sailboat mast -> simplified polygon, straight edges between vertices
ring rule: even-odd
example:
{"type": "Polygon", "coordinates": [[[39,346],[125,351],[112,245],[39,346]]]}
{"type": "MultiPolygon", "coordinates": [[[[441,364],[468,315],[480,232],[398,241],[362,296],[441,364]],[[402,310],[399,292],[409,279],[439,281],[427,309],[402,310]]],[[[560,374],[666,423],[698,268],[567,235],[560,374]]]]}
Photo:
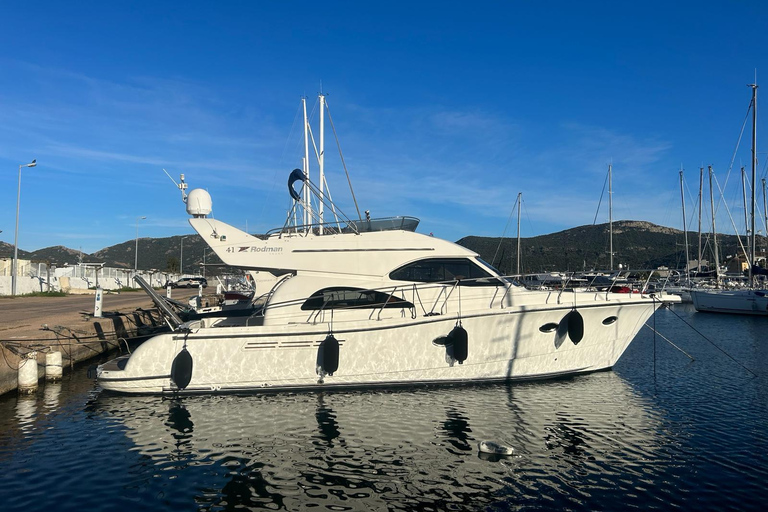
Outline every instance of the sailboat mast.
{"type": "Polygon", "coordinates": [[[756,102],[757,96],[757,84],[751,84],[752,92],[753,123],[752,138],[752,157],[751,180],[751,199],[750,210],[751,242],[749,268],[749,275],[750,285],[754,285],[754,276],[752,271],[752,267],[755,263],[755,246],[756,242],[755,221],[754,210],[755,212],[755,185],[757,160],[756,143],[757,133],[756,135],[757,125],[757,106],[756,102]]]}
{"type": "Polygon", "coordinates": [[[719,256],[718,251],[716,227],[715,216],[715,207],[713,197],[713,174],[712,165],[708,166],[709,174],[709,179],[710,199],[712,219],[712,226],[713,240],[716,278],[718,286],[720,281],[719,276],[719,256]]]}
{"type": "Polygon", "coordinates": [[[698,217],[698,268],[697,272],[701,272],[702,246],[702,217],[703,195],[703,182],[704,168],[700,166],[700,175],[699,194],[698,217]]]}
{"type": "Polygon", "coordinates": [[[324,211],[324,190],[325,185],[324,164],[324,138],[325,96],[321,93],[319,96],[319,124],[320,128],[319,141],[319,145],[320,145],[318,158],[319,172],[319,191],[320,189],[318,210],[319,220],[319,234],[323,235],[324,211]]]}
{"type": "MultiPolygon", "coordinates": [[[[304,147],[303,170],[308,183],[310,176],[309,155],[309,127],[307,115],[306,98],[302,98],[304,129],[304,147]]],[[[309,186],[305,183],[303,190],[304,214],[304,218],[303,222],[305,227],[305,231],[310,229],[311,217],[310,191],[309,186]]]]}
{"type": "Polygon", "coordinates": [[[686,276],[690,281],[689,258],[689,254],[688,241],[686,221],[685,202],[684,195],[683,172],[682,167],[679,173],[680,179],[681,197],[682,205],[683,227],[683,231],[685,242],[686,272],[686,276]]]}
{"type": "Polygon", "coordinates": [[[610,240],[609,244],[610,262],[610,270],[613,271],[614,267],[613,256],[614,258],[613,247],[613,240],[612,217],[612,164],[609,164],[608,174],[609,186],[609,236],[610,240]]]}
{"type": "Polygon", "coordinates": [[[747,255],[751,254],[749,248],[751,239],[749,235],[750,231],[749,212],[750,210],[747,201],[747,181],[745,168],[742,165],[741,169],[742,191],[743,197],[744,215],[745,227],[745,231],[747,239],[747,255]]]}
{"type": "Polygon", "coordinates": [[[521,276],[521,242],[520,221],[521,203],[522,197],[522,193],[519,193],[517,200],[518,205],[517,228],[517,266],[516,275],[521,276]]]}

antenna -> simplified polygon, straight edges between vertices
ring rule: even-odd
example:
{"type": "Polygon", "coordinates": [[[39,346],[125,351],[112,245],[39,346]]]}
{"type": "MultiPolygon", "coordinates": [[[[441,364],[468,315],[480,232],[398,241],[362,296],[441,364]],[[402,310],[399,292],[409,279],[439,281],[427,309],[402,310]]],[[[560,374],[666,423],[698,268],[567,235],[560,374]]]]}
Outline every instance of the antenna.
{"type": "Polygon", "coordinates": [[[185,183],[185,177],[184,173],[180,174],[180,183],[177,183],[165,169],[162,169],[165,173],[182,193],[182,198],[183,202],[187,203],[187,195],[186,191],[189,185],[185,183]]]}

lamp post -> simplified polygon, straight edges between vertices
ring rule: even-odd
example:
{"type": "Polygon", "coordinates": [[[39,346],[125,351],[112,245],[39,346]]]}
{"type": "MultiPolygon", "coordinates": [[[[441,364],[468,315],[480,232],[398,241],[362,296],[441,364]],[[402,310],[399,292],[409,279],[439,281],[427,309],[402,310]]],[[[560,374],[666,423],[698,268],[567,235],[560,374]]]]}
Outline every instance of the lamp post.
{"type": "Polygon", "coordinates": [[[136,222],[136,231],[135,254],[135,263],[134,268],[135,276],[138,272],[138,237],[139,221],[141,220],[145,220],[147,216],[140,216],[142,217],[137,217],[136,222]]]}
{"type": "Polygon", "coordinates": [[[181,237],[181,242],[180,259],[179,274],[183,276],[183,240],[187,237],[181,237]]]}
{"type": "Polygon", "coordinates": [[[12,263],[12,296],[16,296],[16,287],[18,263],[18,235],[19,215],[20,197],[21,175],[21,171],[22,167],[36,167],[36,159],[31,162],[31,163],[20,165],[19,164],[17,198],[16,221],[14,243],[14,255],[12,263]]]}

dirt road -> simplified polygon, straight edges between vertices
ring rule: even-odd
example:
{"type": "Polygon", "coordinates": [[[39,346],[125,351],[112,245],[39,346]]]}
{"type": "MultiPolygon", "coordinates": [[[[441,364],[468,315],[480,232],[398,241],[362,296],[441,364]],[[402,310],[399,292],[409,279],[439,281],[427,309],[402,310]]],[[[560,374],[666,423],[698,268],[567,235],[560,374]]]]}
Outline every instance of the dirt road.
{"type": "MultiPolygon", "coordinates": [[[[64,323],[64,319],[71,321],[74,315],[82,314],[84,322],[94,312],[94,295],[71,295],[63,297],[0,297],[0,339],[16,339],[28,337],[28,330],[38,330],[42,324],[55,325],[64,323]]],[[[142,291],[116,294],[104,294],[102,308],[102,312],[114,312],[118,311],[128,313],[138,308],[154,308],[152,300],[142,291]]]]}

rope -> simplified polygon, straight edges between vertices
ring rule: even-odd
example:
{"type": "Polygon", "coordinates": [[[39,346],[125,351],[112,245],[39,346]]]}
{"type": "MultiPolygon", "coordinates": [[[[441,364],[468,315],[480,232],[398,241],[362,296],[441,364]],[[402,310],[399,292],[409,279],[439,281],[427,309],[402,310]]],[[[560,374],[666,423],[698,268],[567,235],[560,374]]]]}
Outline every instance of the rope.
{"type": "Polygon", "coordinates": [[[455,282],[457,283],[458,291],[458,312],[457,325],[461,326],[461,316],[462,318],[461,311],[461,290],[460,279],[455,282]]]}
{"type": "Polygon", "coordinates": [[[668,309],[683,322],[695,332],[725,355],[730,359],[749,373],[755,377],[759,377],[756,374],[716,344],[688,322],[679,315],[672,309],[668,309]]]}
{"type": "Polygon", "coordinates": [[[362,221],[362,219],[358,205],[352,186],[350,178],[341,149],[340,144],[336,130],[332,120],[329,107],[326,98],[326,111],[328,115],[329,121],[332,128],[337,145],[342,165],[344,169],[349,186],[353,201],[358,215],[358,219],[362,221]]]}
{"type": "Polygon", "coordinates": [[[693,361],[695,361],[695,359],[690,355],[670,340],[660,333],[653,327],[650,326],[646,324],[645,327],[653,331],[655,336],[656,335],[657,335],[667,342],[679,351],[681,352],[693,361]]]}
{"type": "MultiPolygon", "coordinates": [[[[15,367],[15,368],[11,365],[6,356],[5,352],[6,348],[4,344],[0,344],[1,349],[2,347],[2,352],[3,358],[6,364],[11,370],[18,371],[20,367],[20,366],[15,367]]],[[[8,348],[9,352],[12,349],[8,348]]]]}
{"type": "Polygon", "coordinates": [[[597,210],[593,221],[593,225],[597,224],[596,223],[597,217],[598,216],[601,204],[605,191],[608,179],[608,174],[606,174],[606,176],[600,198],[598,204],[597,210]]]}
{"type": "MultiPolygon", "coordinates": [[[[515,203],[514,203],[506,224],[493,257],[491,260],[491,264],[495,266],[496,265],[501,266],[501,260],[497,265],[496,261],[496,257],[498,254],[504,240],[506,236],[507,231],[511,222],[517,203],[518,199],[516,197],[515,203]]],[[[511,270],[509,273],[511,274],[511,270]]]]}
{"type": "MultiPolygon", "coordinates": [[[[749,115],[753,107],[753,103],[751,97],[749,104],[735,148],[726,174],[726,178],[725,185],[727,185],[738,151],[741,142],[749,117],[749,115]]],[[[715,209],[716,213],[722,200],[722,194],[720,200],[718,200],[718,204],[715,209]]]]}

